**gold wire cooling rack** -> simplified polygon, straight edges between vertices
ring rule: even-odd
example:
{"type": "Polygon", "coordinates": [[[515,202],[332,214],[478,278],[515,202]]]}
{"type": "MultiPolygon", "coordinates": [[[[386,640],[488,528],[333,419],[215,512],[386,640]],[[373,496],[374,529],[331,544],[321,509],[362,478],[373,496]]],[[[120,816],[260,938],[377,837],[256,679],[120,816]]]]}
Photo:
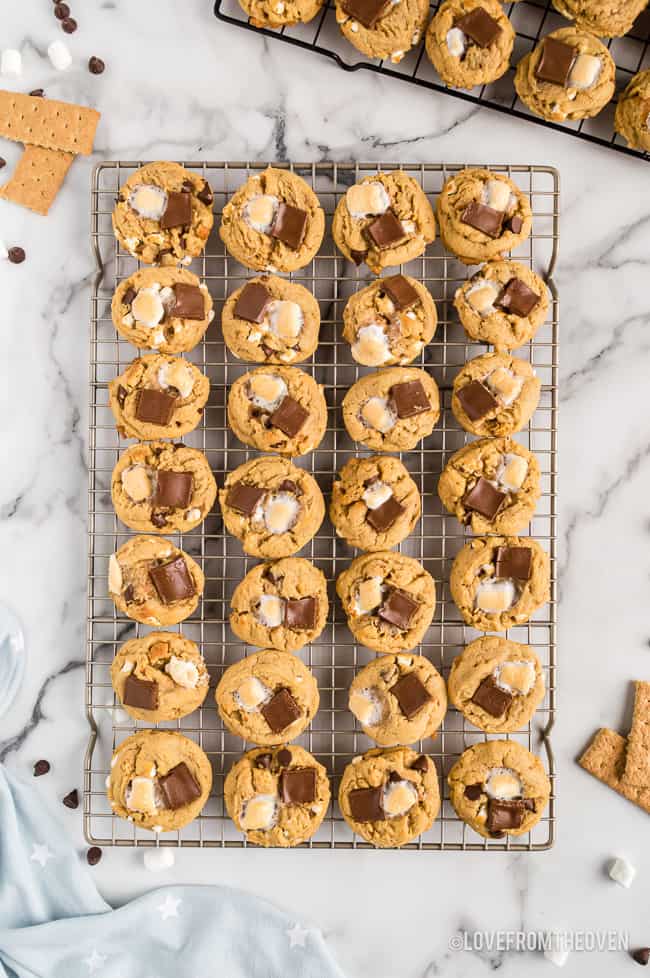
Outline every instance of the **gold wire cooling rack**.
{"type": "MultiPolygon", "coordinates": [[[[188,717],[159,726],[179,730],[200,744],[211,760],[214,774],[213,792],[200,817],[183,829],[157,836],[113,815],[105,795],[105,782],[114,748],[142,725],[119,708],[110,683],[110,663],[120,644],[148,630],[117,613],[107,593],[107,559],[131,534],[113,512],[110,494],[111,471],[126,443],[118,437],[108,403],[107,384],[140,352],[120,338],[111,323],[110,302],[117,283],[137,269],[137,261],[120,249],[112,232],[111,214],[118,189],[142,162],[103,162],[94,170],[91,201],[91,238],[98,269],[92,296],[90,341],[88,625],[85,700],[90,731],[84,774],[84,831],[89,842],[105,846],[241,847],[247,845],[223,808],[223,780],[231,764],[250,746],[223,729],[210,692],[201,708],[188,717]]],[[[442,782],[443,808],[432,829],[404,848],[414,850],[532,851],[551,847],[555,832],[555,772],[549,738],[555,707],[558,300],[553,278],[559,244],[559,175],[550,167],[487,164],[491,170],[509,175],[530,197],[534,216],[532,236],[512,255],[544,276],[552,295],[550,319],[517,355],[530,360],[543,383],[539,408],[518,439],[537,455],[542,473],[542,495],[529,531],[551,555],[551,600],[528,624],[511,629],[507,637],[531,645],[542,659],[548,694],[526,730],[509,736],[544,756],[553,788],[550,804],[539,824],[527,836],[484,841],[457,818],[449,802],[445,776],[464,748],[488,738],[450,708],[437,737],[419,746],[434,759],[442,782]]],[[[453,313],[454,290],[471,272],[436,242],[403,269],[426,284],[436,301],[440,320],[436,335],[415,363],[430,371],[440,387],[443,408],[437,428],[418,448],[401,456],[421,492],[423,513],[418,527],[399,549],[419,559],[437,581],[438,600],[434,621],[419,649],[447,677],[453,659],[477,633],[464,625],[448,590],[450,564],[470,533],[442,509],[436,492],[437,478],[450,454],[469,440],[450,411],[450,386],[460,365],[486,348],[469,342],[453,313]]],[[[183,162],[186,167],[203,175],[214,189],[215,227],[203,255],[189,266],[207,283],[218,313],[205,338],[188,356],[211,380],[211,392],[201,426],[183,440],[205,453],[220,486],[226,473],[255,454],[240,443],[226,426],[227,389],[248,367],[233,357],[220,338],[219,315],[222,300],[252,274],[227,255],[216,232],[224,202],[251,173],[264,169],[264,163],[183,162]]],[[[335,800],[341,773],[351,758],[372,746],[347,708],[347,690],[356,671],[375,655],[354,642],[334,595],[334,580],[355,555],[326,521],[314,540],[300,552],[324,571],[330,590],[330,620],[321,638],[298,653],[317,677],[322,703],[310,729],[298,739],[330,772],[335,800]]],[[[371,454],[350,440],[341,422],[340,405],[344,394],[361,372],[340,335],[344,303],[371,274],[346,262],[336,249],[328,232],[316,258],[293,277],[318,297],[322,314],[321,342],[315,355],[302,366],[325,388],[329,418],[327,435],[318,449],[296,462],[314,474],[327,500],[335,472],[353,454],[371,454]]],[[[179,627],[202,648],[214,687],[226,667],[252,650],[233,637],[228,624],[230,595],[255,560],[243,554],[239,541],[225,533],[216,509],[197,530],[174,536],[174,542],[200,562],[206,578],[205,593],[195,614],[179,627]]],[[[301,175],[315,190],[329,219],[346,188],[371,171],[401,168],[420,181],[433,204],[446,178],[462,169],[464,164],[317,163],[283,164],[301,175]]],[[[321,828],[305,846],[312,848],[372,848],[351,832],[333,801],[321,828]]]]}

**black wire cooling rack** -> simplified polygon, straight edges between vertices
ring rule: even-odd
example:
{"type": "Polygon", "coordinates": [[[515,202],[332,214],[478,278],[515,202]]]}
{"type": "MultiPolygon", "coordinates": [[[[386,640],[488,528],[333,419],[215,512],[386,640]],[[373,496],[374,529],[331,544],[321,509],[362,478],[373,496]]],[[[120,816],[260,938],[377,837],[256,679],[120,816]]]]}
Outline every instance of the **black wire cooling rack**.
{"type": "MultiPolygon", "coordinates": [[[[343,36],[337,24],[333,0],[327,0],[319,14],[309,23],[279,29],[257,28],[252,25],[237,0],[216,0],[214,10],[216,17],[223,21],[328,57],[349,73],[364,69],[414,84],[426,89],[442,92],[476,105],[487,106],[500,112],[607,147],[621,153],[650,161],[650,153],[628,147],[622,137],[613,132],[614,115],[617,97],[637,72],[650,67],[650,8],[643,12],[625,38],[603,39],[615,62],[617,95],[595,118],[563,123],[550,122],[533,115],[517,96],[513,83],[516,64],[547,34],[569,23],[553,7],[550,0],[524,0],[503,4],[516,33],[510,69],[498,81],[466,91],[444,86],[426,55],[423,38],[397,65],[387,60],[369,59],[359,53],[343,36]]],[[[431,16],[437,9],[441,0],[430,0],[431,16]]]]}

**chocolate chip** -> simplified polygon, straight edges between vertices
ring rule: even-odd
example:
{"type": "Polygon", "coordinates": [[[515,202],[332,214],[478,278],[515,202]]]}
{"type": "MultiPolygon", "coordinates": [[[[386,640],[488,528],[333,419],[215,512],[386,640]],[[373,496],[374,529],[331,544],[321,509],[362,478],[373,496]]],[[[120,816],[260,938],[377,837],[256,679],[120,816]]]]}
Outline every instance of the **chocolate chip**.
{"type": "Polygon", "coordinates": [[[367,251],[363,251],[351,249],[350,254],[353,261],[357,266],[361,265],[365,260],[367,255],[367,251]]]}
{"type": "Polygon", "coordinates": [[[74,33],[77,29],[77,24],[76,20],[70,17],[66,17],[65,19],[61,21],[61,26],[64,32],[68,34],[74,33]]]}
{"type": "Polygon", "coordinates": [[[391,771],[388,776],[388,780],[393,783],[397,782],[401,780],[401,775],[396,771],[391,771]]]}
{"type": "Polygon", "coordinates": [[[209,206],[213,203],[213,193],[211,188],[207,181],[204,181],[203,187],[197,194],[197,199],[203,203],[204,205],[209,206]]]}
{"type": "Polygon", "coordinates": [[[87,861],[90,866],[94,866],[98,864],[102,857],[102,850],[97,846],[93,846],[88,849],[86,856],[87,861]]]}
{"type": "Polygon", "coordinates": [[[158,469],[155,492],[153,498],[153,505],[174,509],[186,509],[191,501],[193,489],[193,478],[192,473],[162,469],[158,469]]]}
{"type": "Polygon", "coordinates": [[[531,574],[532,550],[528,547],[498,547],[496,555],[496,573],[497,577],[510,578],[517,580],[529,580],[531,574]]]}
{"type": "Polygon", "coordinates": [[[271,730],[275,733],[280,733],[302,716],[302,710],[289,690],[281,687],[268,702],[261,707],[261,712],[271,730]]]}
{"type": "Polygon", "coordinates": [[[525,283],[521,279],[513,278],[507,284],[498,299],[496,305],[505,311],[520,317],[527,317],[540,300],[540,296],[525,283]]]}
{"type": "Polygon", "coordinates": [[[168,807],[174,811],[194,801],[201,796],[201,790],[185,762],[180,762],[165,775],[160,777],[158,781],[160,788],[168,807]]]}
{"type": "Polygon", "coordinates": [[[481,48],[488,48],[502,32],[499,23],[487,13],[483,7],[476,7],[458,20],[455,25],[458,28],[481,48]]]}
{"type": "Polygon", "coordinates": [[[482,680],[470,700],[491,716],[496,718],[503,716],[511,703],[514,696],[509,692],[500,688],[496,683],[490,674],[482,680]]]}
{"type": "Polygon", "coordinates": [[[422,383],[418,380],[395,384],[391,389],[391,395],[398,418],[403,419],[412,417],[431,409],[431,404],[422,383]]]}
{"type": "Polygon", "coordinates": [[[482,204],[474,200],[466,207],[461,216],[461,221],[468,225],[492,238],[498,238],[501,234],[504,217],[504,213],[482,204]]]}
{"type": "Polygon", "coordinates": [[[255,760],[255,767],[262,769],[270,769],[272,760],[272,755],[268,753],[264,753],[257,756],[255,760]]]}
{"type": "Polygon", "coordinates": [[[524,817],[525,808],[520,800],[509,801],[490,798],[488,801],[488,811],[486,823],[487,830],[491,833],[503,832],[509,830],[520,828],[524,817]]]}
{"type": "Polygon", "coordinates": [[[301,492],[299,488],[295,482],[291,480],[283,480],[281,484],[278,487],[278,491],[292,493],[299,496],[301,492]]]}
{"type": "Polygon", "coordinates": [[[62,799],[64,806],[70,809],[77,809],[79,805],[79,798],[77,789],[73,789],[62,799]]]}
{"type": "Polygon", "coordinates": [[[303,767],[301,768],[285,769],[280,776],[279,783],[280,795],[284,804],[309,804],[315,801],[317,795],[316,788],[317,784],[316,769],[312,767],[303,767]]]}
{"type": "Polygon", "coordinates": [[[401,311],[412,307],[420,301],[420,297],[417,291],[404,275],[394,275],[381,280],[379,284],[381,289],[386,292],[396,308],[401,311]]]}
{"type": "Polygon", "coordinates": [[[124,406],[127,394],[127,390],[120,384],[117,389],[117,400],[120,407],[121,408],[125,407],[124,406]]]}
{"type": "Polygon", "coordinates": [[[179,555],[166,563],[149,568],[149,576],[155,588],[162,603],[167,605],[177,601],[193,597],[196,593],[195,585],[183,556],[179,555]]]}
{"type": "Polygon", "coordinates": [[[366,233],[375,247],[381,250],[390,248],[403,240],[407,236],[400,221],[391,209],[386,212],[375,219],[366,229],[366,233]]]}
{"type": "Polygon", "coordinates": [[[266,309],[272,299],[271,295],[266,286],[259,282],[252,282],[244,286],[236,301],[233,312],[234,317],[250,322],[259,323],[264,319],[266,309]]]}
{"type": "Polygon", "coordinates": [[[298,599],[285,599],[284,621],[285,627],[297,630],[313,630],[316,625],[316,621],[318,604],[316,597],[306,597],[298,599]]]}
{"type": "Polygon", "coordinates": [[[546,37],[542,44],[541,56],[535,70],[535,75],[539,80],[566,87],[571,69],[576,58],[577,50],[573,47],[551,37],[546,37]]]}
{"type": "Polygon", "coordinates": [[[422,773],[426,773],[429,768],[429,762],[428,758],[424,755],[419,755],[413,762],[410,766],[411,769],[418,771],[422,773]]]}
{"type": "Polygon", "coordinates": [[[372,787],[355,789],[349,792],[347,797],[352,818],[357,822],[376,821],[381,821],[385,819],[382,803],[383,788],[381,787],[372,787]]]}
{"type": "Polygon", "coordinates": [[[379,533],[385,533],[405,511],[404,507],[392,495],[383,503],[374,509],[368,509],[366,516],[366,521],[379,533]]]}
{"type": "Polygon", "coordinates": [[[647,966],[650,960],[650,948],[646,947],[645,948],[641,948],[631,953],[633,960],[637,963],[643,966],[647,966]]]}
{"type": "Polygon", "coordinates": [[[69,17],[70,13],[70,7],[65,3],[61,2],[57,2],[54,8],[54,14],[57,19],[63,20],[69,17]]]}
{"type": "Polygon", "coordinates": [[[304,237],[308,216],[307,212],[292,205],[280,203],[274,223],[271,229],[271,236],[281,241],[292,250],[298,250],[304,237]]]}
{"type": "Polygon", "coordinates": [[[127,585],[123,593],[123,597],[126,603],[130,603],[134,600],[135,594],[134,589],[132,585],[127,585]]]}
{"type": "Polygon", "coordinates": [[[11,263],[15,264],[19,264],[23,262],[26,258],[26,254],[23,248],[18,246],[13,246],[8,251],[8,258],[11,263]]]}
{"type": "Polygon", "coordinates": [[[241,482],[237,482],[229,490],[226,501],[227,505],[243,515],[248,516],[252,514],[260,500],[264,497],[266,490],[241,482]]]}
{"type": "Polygon", "coordinates": [[[391,0],[345,0],[342,4],[344,12],[368,29],[373,28],[378,20],[392,7],[391,0]]]}
{"type": "Polygon", "coordinates": [[[38,777],[42,776],[46,774],[50,771],[51,767],[50,763],[46,759],[42,759],[37,761],[34,765],[33,772],[34,777],[38,777]]]}
{"type": "Polygon", "coordinates": [[[157,709],[159,705],[159,697],[158,686],[156,682],[142,679],[130,673],[127,677],[124,686],[122,698],[123,704],[129,706],[139,709],[153,711],[157,709]]]}
{"type": "Polygon", "coordinates": [[[154,511],[151,515],[151,522],[156,528],[162,529],[167,523],[165,516],[161,512],[154,511]]]}
{"type": "Polygon", "coordinates": [[[281,748],[283,749],[279,750],[276,756],[276,760],[281,767],[287,767],[291,762],[292,756],[290,750],[286,748],[281,748]]]}
{"type": "Polygon", "coordinates": [[[6,166],[6,161],[4,158],[0,157],[0,169],[6,166]]]}
{"type": "Polygon", "coordinates": [[[88,62],[88,69],[92,75],[99,75],[103,73],[105,69],[105,64],[103,60],[95,56],[91,56],[88,62]]]}
{"type": "Polygon", "coordinates": [[[506,498],[506,494],[494,488],[491,483],[482,477],[480,477],[474,486],[467,492],[462,501],[465,508],[477,512],[485,517],[489,520],[493,520],[506,498]]]}
{"type": "Polygon", "coordinates": [[[181,192],[192,194],[194,191],[194,185],[192,181],[186,178],[181,185],[181,192]]]}
{"type": "Polygon", "coordinates": [[[130,307],[137,294],[135,288],[129,287],[125,292],[122,298],[122,303],[126,306],[130,307]]]}
{"type": "Polygon", "coordinates": [[[414,671],[402,676],[389,690],[397,699],[401,712],[409,720],[419,712],[432,698],[428,691],[414,671]]]}
{"type": "Polygon", "coordinates": [[[302,429],[309,417],[309,412],[298,402],[290,396],[285,396],[282,401],[270,417],[270,423],[281,431],[290,438],[294,438],[298,433],[302,429]]]}
{"type": "Polygon", "coordinates": [[[170,423],[176,402],[176,396],[167,392],[144,388],[138,392],[135,414],[136,418],[143,422],[161,426],[165,426],[170,423]]]}
{"type": "Polygon", "coordinates": [[[401,630],[407,630],[413,616],[419,607],[419,603],[404,592],[395,588],[391,588],[388,593],[377,613],[380,618],[394,625],[401,630]]]}
{"type": "Polygon", "coordinates": [[[479,381],[473,380],[458,390],[456,395],[465,413],[471,421],[475,421],[484,417],[498,407],[498,402],[486,386],[479,381]]]}
{"type": "Polygon", "coordinates": [[[518,216],[514,214],[507,222],[507,226],[514,234],[518,234],[521,232],[523,225],[522,219],[518,216]]]}
{"type": "Polygon", "coordinates": [[[165,229],[187,226],[191,224],[192,216],[191,195],[184,192],[180,192],[168,191],[167,204],[165,210],[160,219],[160,228],[165,229]]]}
{"type": "Polygon", "coordinates": [[[33,90],[29,92],[29,95],[33,97],[41,97],[41,98],[45,96],[45,92],[43,88],[39,88],[33,90]]]}
{"type": "Polygon", "coordinates": [[[194,320],[203,320],[205,317],[205,300],[203,291],[197,286],[183,283],[177,283],[173,286],[174,296],[174,304],[171,310],[171,315],[176,318],[194,320]]]}
{"type": "Polygon", "coordinates": [[[467,785],[464,790],[464,795],[468,800],[473,801],[479,800],[483,792],[483,785],[479,783],[474,783],[476,784],[467,785]]]}

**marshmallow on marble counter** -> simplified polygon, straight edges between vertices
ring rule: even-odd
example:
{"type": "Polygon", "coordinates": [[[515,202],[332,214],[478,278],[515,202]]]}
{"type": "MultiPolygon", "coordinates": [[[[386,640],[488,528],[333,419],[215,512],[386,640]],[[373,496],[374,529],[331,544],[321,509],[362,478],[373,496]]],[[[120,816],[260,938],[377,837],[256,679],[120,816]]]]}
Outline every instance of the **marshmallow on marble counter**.
{"type": "Polygon", "coordinates": [[[72,57],[67,47],[64,42],[58,40],[53,42],[49,45],[47,50],[48,56],[54,68],[61,71],[66,70],[72,63],[72,57]]]}
{"type": "Polygon", "coordinates": [[[170,868],[174,865],[175,860],[174,851],[170,848],[165,848],[157,847],[145,850],[143,860],[145,868],[150,872],[160,872],[170,868]]]}
{"type": "Polygon", "coordinates": [[[622,857],[617,857],[611,863],[608,870],[610,878],[618,883],[625,888],[629,888],[632,884],[636,875],[636,868],[622,857]]]}
{"type": "Polygon", "coordinates": [[[3,49],[0,64],[0,71],[3,75],[18,76],[22,75],[22,56],[20,51],[15,49],[3,49]]]}
{"type": "Polygon", "coordinates": [[[557,967],[563,967],[568,959],[569,955],[569,951],[566,946],[566,938],[565,934],[552,932],[547,934],[548,944],[544,951],[544,958],[549,961],[557,967]]]}

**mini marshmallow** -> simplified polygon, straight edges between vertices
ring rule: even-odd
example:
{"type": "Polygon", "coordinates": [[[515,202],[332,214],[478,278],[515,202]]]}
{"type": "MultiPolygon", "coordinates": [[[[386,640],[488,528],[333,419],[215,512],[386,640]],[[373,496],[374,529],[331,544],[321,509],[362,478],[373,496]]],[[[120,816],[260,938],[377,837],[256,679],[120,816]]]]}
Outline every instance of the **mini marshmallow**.
{"type": "Polygon", "coordinates": [[[172,848],[155,847],[144,851],[143,862],[146,869],[151,873],[161,872],[171,868],[175,862],[175,856],[172,848]]]}
{"type": "Polygon", "coordinates": [[[397,418],[395,410],[386,398],[376,396],[368,399],[362,406],[360,410],[360,419],[366,426],[374,428],[382,433],[386,433],[395,425],[397,418]]]}
{"type": "Polygon", "coordinates": [[[135,502],[142,502],[151,497],[153,490],[150,475],[146,467],[140,464],[136,464],[128,467],[121,472],[121,482],[125,493],[135,502]]]}
{"type": "Polygon", "coordinates": [[[369,509],[374,510],[383,505],[388,499],[392,497],[393,492],[390,486],[383,482],[378,481],[368,485],[363,494],[363,499],[369,509]]]}
{"type": "Polygon", "coordinates": [[[195,522],[200,519],[202,514],[200,509],[195,507],[189,510],[185,513],[185,518],[190,522],[195,522]]]}
{"type": "Polygon", "coordinates": [[[160,790],[156,781],[151,778],[142,776],[136,776],[131,781],[125,792],[125,802],[127,809],[148,814],[153,814],[163,806],[160,790]]]}
{"type": "Polygon", "coordinates": [[[346,205],[351,217],[355,219],[360,219],[385,213],[390,206],[390,198],[382,183],[377,180],[351,186],[346,193],[346,205]]]}
{"type": "Polygon", "coordinates": [[[193,689],[197,687],[199,680],[199,671],[194,663],[176,656],[172,656],[165,666],[165,671],[173,680],[178,685],[184,688],[193,689]]]}
{"type": "Polygon", "coordinates": [[[608,870],[610,878],[626,888],[630,888],[637,872],[635,867],[622,857],[617,857],[611,863],[608,870]]]}
{"type": "Polygon", "coordinates": [[[363,581],[358,585],[352,609],[355,614],[360,615],[372,613],[382,603],[384,591],[383,578],[379,577],[373,577],[363,581]]]}
{"type": "Polygon", "coordinates": [[[154,185],[146,184],[135,186],[129,195],[128,202],[129,206],[143,218],[159,221],[166,209],[168,200],[166,191],[162,188],[154,185]]]}
{"type": "MultiPolygon", "coordinates": [[[[0,71],[3,75],[14,76],[20,76],[22,73],[22,56],[20,51],[15,49],[3,49],[0,64],[0,71]]],[[[47,50],[49,55],[50,49],[47,50]]],[[[50,44],[50,48],[54,46],[50,44]]]]}
{"type": "Polygon", "coordinates": [[[513,581],[508,580],[488,580],[480,582],[477,588],[475,599],[475,608],[490,613],[498,613],[509,610],[516,601],[516,590],[513,581]]]}
{"type": "Polygon", "coordinates": [[[515,492],[520,489],[524,482],[528,473],[529,465],[528,460],[522,456],[514,453],[506,453],[502,458],[497,469],[496,475],[496,479],[500,486],[508,491],[515,492]]]}
{"type": "Polygon", "coordinates": [[[255,517],[261,516],[264,524],[269,532],[273,534],[284,534],[295,525],[300,511],[300,505],[294,494],[286,492],[269,493],[263,502],[257,507],[255,517]],[[261,508],[261,514],[257,513],[261,508]]]}
{"type": "Polygon", "coordinates": [[[502,663],[495,668],[493,675],[496,685],[508,692],[515,694],[526,695],[534,685],[535,679],[535,668],[532,662],[522,661],[512,661],[502,663]]]}
{"type": "Polygon", "coordinates": [[[349,709],[363,726],[372,727],[378,725],[382,721],[384,713],[384,704],[382,700],[378,695],[376,690],[370,688],[366,688],[351,693],[349,700],[349,709]]]}
{"type": "Polygon", "coordinates": [[[268,412],[273,412],[287,395],[288,389],[284,380],[276,374],[259,373],[251,376],[247,386],[248,397],[254,405],[268,412]]]}
{"type": "Polygon", "coordinates": [[[47,50],[48,56],[54,68],[60,71],[67,70],[72,63],[72,57],[69,50],[63,41],[58,40],[53,42],[49,45],[47,50]]]}
{"type": "Polygon", "coordinates": [[[274,223],[279,204],[278,198],[272,195],[256,195],[247,202],[243,209],[243,215],[245,220],[253,229],[263,233],[269,233],[274,223]]]}
{"type": "Polygon", "coordinates": [[[288,300],[274,300],[268,305],[267,312],[268,324],[270,332],[286,343],[291,344],[297,340],[304,325],[304,317],[302,309],[298,303],[288,300]]]}
{"type": "Polygon", "coordinates": [[[356,339],[351,348],[351,353],[356,361],[365,366],[381,366],[391,358],[391,348],[384,327],[379,324],[373,323],[362,327],[358,330],[356,339]]]}
{"type": "Polygon", "coordinates": [[[187,361],[180,359],[170,361],[166,361],[160,367],[158,373],[158,381],[162,389],[167,389],[170,387],[175,387],[183,398],[188,397],[192,392],[194,384],[194,380],[191,367],[187,361]]]}
{"type": "Polygon", "coordinates": [[[255,677],[251,676],[244,680],[233,694],[233,697],[239,706],[248,713],[259,712],[259,707],[271,698],[272,692],[265,684],[255,677]]]}
{"type": "Polygon", "coordinates": [[[405,780],[391,781],[384,788],[382,798],[382,807],[386,816],[390,818],[400,817],[410,810],[417,802],[418,798],[416,787],[409,781],[405,780]]]}
{"type": "Polygon", "coordinates": [[[483,195],[485,204],[495,210],[502,212],[506,212],[511,205],[511,193],[509,185],[505,181],[497,180],[488,180],[485,185],[483,195]]]}
{"type": "Polygon", "coordinates": [[[489,797],[501,800],[511,800],[522,797],[522,784],[520,779],[516,773],[512,770],[507,768],[491,768],[485,781],[485,792],[489,797]]]}
{"type": "Polygon", "coordinates": [[[499,295],[500,290],[495,283],[489,280],[479,279],[471,285],[465,294],[465,299],[472,308],[483,317],[489,315],[495,311],[494,304],[499,295]]]}
{"type": "Polygon", "coordinates": [[[111,554],[109,558],[108,575],[108,589],[111,594],[119,594],[121,591],[123,580],[122,570],[115,554],[111,554]]]}
{"type": "Polygon", "coordinates": [[[563,967],[568,959],[569,951],[566,947],[566,940],[564,935],[559,933],[550,933],[547,936],[549,946],[544,950],[543,954],[544,958],[553,964],[558,967],[563,967]]]}
{"type": "Polygon", "coordinates": [[[602,68],[602,60],[597,56],[581,53],[577,56],[572,66],[568,80],[568,86],[574,88],[581,90],[587,89],[593,86],[599,78],[602,68]]]}
{"type": "Polygon", "coordinates": [[[274,795],[256,795],[245,803],[240,814],[240,827],[245,831],[270,829],[276,824],[278,811],[278,798],[274,795]]]}
{"type": "Polygon", "coordinates": [[[259,622],[266,627],[271,628],[279,627],[282,623],[284,619],[284,600],[274,595],[263,594],[260,598],[256,611],[256,616],[259,622]]]}
{"type": "Polygon", "coordinates": [[[466,38],[464,33],[460,28],[454,27],[447,32],[446,41],[448,49],[451,55],[455,57],[462,57],[466,48],[466,38]]]}
{"type": "Polygon", "coordinates": [[[155,328],[165,316],[165,310],[163,302],[160,295],[160,289],[153,288],[141,288],[134,298],[130,308],[135,320],[149,328],[155,328]]]}
{"type": "Polygon", "coordinates": [[[127,660],[122,666],[120,671],[123,673],[130,674],[133,670],[135,666],[134,662],[127,660]]]}
{"type": "Polygon", "coordinates": [[[484,381],[491,390],[501,401],[504,405],[508,406],[514,401],[521,391],[523,384],[523,378],[516,376],[509,368],[499,367],[494,370],[486,377],[484,381]]]}

